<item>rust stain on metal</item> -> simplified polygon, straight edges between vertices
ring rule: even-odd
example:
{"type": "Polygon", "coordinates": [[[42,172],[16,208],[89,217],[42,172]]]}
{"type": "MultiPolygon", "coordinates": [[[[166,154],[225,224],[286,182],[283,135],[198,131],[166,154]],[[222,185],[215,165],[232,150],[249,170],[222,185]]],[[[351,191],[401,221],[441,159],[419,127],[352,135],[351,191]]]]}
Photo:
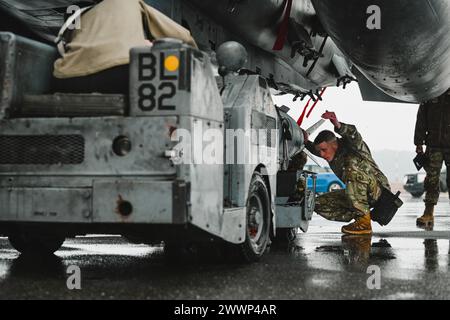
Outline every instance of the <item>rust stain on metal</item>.
{"type": "Polygon", "coordinates": [[[123,215],[120,211],[120,207],[125,201],[122,196],[122,195],[119,194],[116,202],[117,206],[116,205],[115,213],[118,214],[122,222],[127,222],[128,220],[128,216],[123,215]]]}

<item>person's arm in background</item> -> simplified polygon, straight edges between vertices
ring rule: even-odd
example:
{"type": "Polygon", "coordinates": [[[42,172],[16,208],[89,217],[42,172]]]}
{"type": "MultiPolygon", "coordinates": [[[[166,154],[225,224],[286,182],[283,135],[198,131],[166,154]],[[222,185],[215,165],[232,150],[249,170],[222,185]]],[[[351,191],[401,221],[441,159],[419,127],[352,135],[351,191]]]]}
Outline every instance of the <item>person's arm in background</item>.
{"type": "Polygon", "coordinates": [[[416,124],[415,126],[414,143],[416,147],[416,153],[424,153],[423,146],[425,143],[427,133],[426,118],[425,109],[426,111],[426,106],[425,104],[421,104],[418,110],[416,124]]]}

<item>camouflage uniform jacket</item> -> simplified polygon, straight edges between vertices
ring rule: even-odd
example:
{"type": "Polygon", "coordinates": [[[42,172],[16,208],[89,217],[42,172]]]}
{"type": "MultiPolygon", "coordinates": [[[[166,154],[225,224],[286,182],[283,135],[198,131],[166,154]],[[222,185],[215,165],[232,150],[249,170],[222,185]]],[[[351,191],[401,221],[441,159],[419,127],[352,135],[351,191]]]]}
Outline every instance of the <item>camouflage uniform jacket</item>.
{"type": "Polygon", "coordinates": [[[426,145],[433,149],[450,149],[450,89],[445,94],[435,99],[426,102],[420,105],[418,112],[415,130],[414,143],[416,145],[426,145]]]}
{"type": "MultiPolygon", "coordinates": [[[[340,129],[335,128],[335,132],[339,134],[343,138],[338,138],[338,148],[334,158],[329,164],[334,173],[345,183],[347,184],[349,180],[349,175],[355,175],[364,181],[364,176],[370,175],[374,177],[378,184],[390,190],[390,186],[388,180],[373,159],[369,148],[354,125],[341,123],[340,129]]],[[[310,141],[307,145],[308,150],[317,155],[318,155],[313,144],[310,141]]]]}

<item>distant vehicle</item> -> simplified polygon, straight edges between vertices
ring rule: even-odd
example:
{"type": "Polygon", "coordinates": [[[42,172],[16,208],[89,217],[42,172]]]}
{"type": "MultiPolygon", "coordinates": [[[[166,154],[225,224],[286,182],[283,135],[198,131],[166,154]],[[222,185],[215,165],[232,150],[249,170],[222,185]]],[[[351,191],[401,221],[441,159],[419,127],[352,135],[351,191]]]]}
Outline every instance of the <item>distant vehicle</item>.
{"type": "MultiPolygon", "coordinates": [[[[421,197],[424,192],[424,181],[426,176],[426,172],[417,172],[419,173],[409,174],[405,175],[404,180],[404,189],[408,192],[414,197],[421,197]]],[[[446,181],[446,170],[441,171],[440,180],[440,188],[441,192],[448,192],[448,187],[446,181]]]]}
{"type": "MultiPolygon", "coordinates": [[[[345,189],[345,185],[333,172],[331,168],[327,167],[321,167],[317,165],[311,164],[306,164],[304,170],[305,170],[317,173],[316,188],[316,192],[321,193],[331,192],[336,190],[345,189]]],[[[311,177],[308,181],[308,188],[312,187],[312,180],[311,177]]]]}

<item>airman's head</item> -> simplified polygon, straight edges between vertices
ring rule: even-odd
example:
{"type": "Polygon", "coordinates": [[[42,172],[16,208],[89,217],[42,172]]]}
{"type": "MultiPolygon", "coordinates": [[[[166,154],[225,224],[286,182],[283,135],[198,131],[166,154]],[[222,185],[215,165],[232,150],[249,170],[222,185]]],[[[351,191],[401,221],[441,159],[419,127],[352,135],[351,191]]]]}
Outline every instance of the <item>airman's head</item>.
{"type": "Polygon", "coordinates": [[[329,162],[330,162],[334,159],[336,152],[338,148],[338,142],[336,137],[333,132],[332,132],[328,130],[323,130],[325,131],[320,132],[314,141],[314,144],[316,149],[320,156],[329,162]]]}

